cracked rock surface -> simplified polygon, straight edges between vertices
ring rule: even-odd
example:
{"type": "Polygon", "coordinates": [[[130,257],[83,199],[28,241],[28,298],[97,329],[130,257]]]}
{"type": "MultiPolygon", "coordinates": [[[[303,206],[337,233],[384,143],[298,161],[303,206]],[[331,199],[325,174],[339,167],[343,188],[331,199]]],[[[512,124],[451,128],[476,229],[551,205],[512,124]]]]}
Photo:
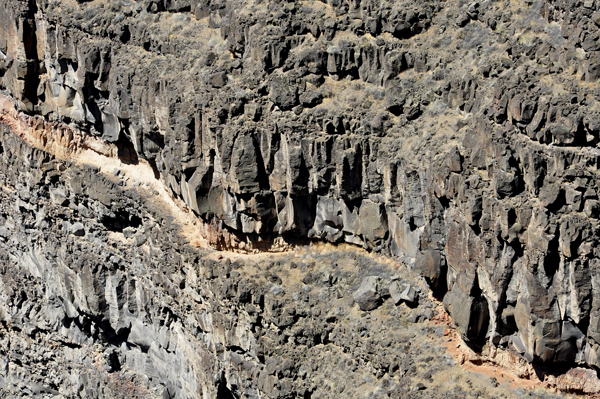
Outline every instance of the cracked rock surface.
{"type": "MultiPolygon", "coordinates": [[[[281,254],[227,257],[189,245],[181,233],[182,227],[146,186],[121,187],[115,174],[101,174],[97,167],[76,165],[29,146],[1,124],[0,150],[0,395],[4,398],[333,398],[453,398],[460,396],[510,398],[524,393],[509,386],[511,379],[498,380],[463,370],[447,351],[447,325],[438,321],[444,310],[428,293],[427,285],[399,263],[352,248],[312,247],[281,254]],[[377,299],[363,312],[364,295],[377,299]],[[399,298],[394,298],[399,287],[403,287],[399,298]]],[[[549,397],[546,391],[532,391],[533,397],[549,397]]]]}
{"type": "MultiPolygon", "coordinates": [[[[396,258],[425,279],[443,302],[462,337],[473,349],[501,348],[537,365],[600,367],[599,175],[600,155],[600,66],[600,4],[595,0],[461,1],[410,1],[344,0],[283,2],[188,0],[101,1],[5,0],[0,5],[0,87],[25,113],[55,123],[64,123],[118,149],[118,158],[131,164],[146,160],[173,196],[184,202],[201,220],[236,239],[221,240],[218,233],[209,239],[217,249],[267,250],[277,238],[354,244],[396,258]]],[[[58,169],[51,179],[31,169],[46,156],[38,152],[25,169],[32,176],[18,198],[46,194],[52,209],[40,216],[24,198],[17,201],[18,211],[32,220],[14,225],[48,234],[60,232],[71,240],[94,238],[94,245],[72,248],[62,265],[89,264],[88,281],[73,279],[52,296],[27,286],[26,298],[45,298],[62,310],[46,310],[49,328],[80,326],[94,336],[101,323],[111,338],[123,343],[125,331],[143,342],[149,321],[129,322],[129,314],[142,314],[145,301],[163,301],[159,295],[144,296],[130,277],[138,267],[156,269],[160,279],[170,275],[151,253],[140,253],[154,236],[160,242],[178,239],[151,209],[146,200],[118,196],[119,183],[73,175],[74,186],[50,188],[67,175],[58,169]],[[101,251],[115,234],[124,234],[124,246],[114,253],[101,251]],[[88,204],[71,201],[83,183],[92,185],[88,204]],[[94,289],[113,291],[105,302],[85,298],[94,289]],[[122,274],[113,281],[96,269],[111,264],[122,274]]],[[[21,243],[5,226],[7,250],[21,248],[13,260],[45,284],[63,280],[42,254],[61,256],[56,247],[21,243]]],[[[365,312],[382,306],[392,291],[395,298],[414,295],[401,284],[381,286],[377,272],[358,282],[349,295],[365,312]]],[[[160,250],[169,268],[193,261],[195,255],[170,255],[170,250],[160,250]]],[[[282,307],[274,320],[285,324],[299,318],[282,307]]],[[[161,315],[152,325],[178,323],[170,314],[161,315]]],[[[171,282],[169,302],[187,286],[171,282]]],[[[274,277],[272,293],[275,297],[288,291],[274,277]]],[[[190,380],[193,387],[175,387],[175,391],[216,384],[190,380]]],[[[191,372],[186,362],[164,373],[191,372]]],[[[138,341],[142,360],[153,348],[138,341]]],[[[20,145],[7,146],[3,156],[11,158],[20,145]]],[[[23,179],[6,163],[5,174],[23,179]]],[[[51,239],[49,245],[66,245],[69,240],[51,239]]],[[[201,359],[198,367],[220,369],[201,359]]],[[[152,303],[147,311],[160,312],[161,306],[152,303]]],[[[192,348],[198,343],[185,341],[177,344],[192,348]]],[[[249,342],[234,345],[248,351],[249,342]]]]}

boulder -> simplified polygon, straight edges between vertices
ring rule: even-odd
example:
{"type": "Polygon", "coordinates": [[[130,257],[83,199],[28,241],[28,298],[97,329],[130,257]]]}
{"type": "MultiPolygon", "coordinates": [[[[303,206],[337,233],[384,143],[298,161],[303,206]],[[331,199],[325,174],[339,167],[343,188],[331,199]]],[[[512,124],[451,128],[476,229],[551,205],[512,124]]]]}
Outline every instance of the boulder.
{"type": "Polygon", "coordinates": [[[364,277],[359,287],[353,294],[353,299],[358,305],[361,310],[366,311],[374,310],[381,305],[382,299],[378,291],[379,278],[375,276],[364,277]]]}
{"type": "Polygon", "coordinates": [[[412,307],[416,306],[418,298],[417,292],[413,286],[409,283],[400,281],[393,281],[389,287],[389,292],[392,299],[396,305],[398,305],[403,302],[412,307]]]}

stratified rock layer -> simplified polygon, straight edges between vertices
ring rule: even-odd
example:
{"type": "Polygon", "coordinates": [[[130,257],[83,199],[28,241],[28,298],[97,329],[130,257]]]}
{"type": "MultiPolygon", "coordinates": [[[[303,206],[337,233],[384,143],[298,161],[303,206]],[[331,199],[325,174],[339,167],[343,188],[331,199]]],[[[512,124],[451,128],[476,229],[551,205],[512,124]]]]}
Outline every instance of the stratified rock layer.
{"type": "Polygon", "coordinates": [[[298,2],[180,1],[63,2],[10,0],[0,4],[0,84],[25,112],[68,123],[117,146],[130,163],[140,156],[152,164],[166,186],[199,216],[237,235],[245,247],[259,246],[278,236],[295,236],[361,245],[399,257],[424,276],[441,297],[464,338],[476,347],[486,344],[511,348],[529,361],[577,363],[597,368],[600,339],[600,275],[598,243],[600,139],[599,106],[600,12],[596,1],[461,2],[457,1],[392,2],[331,0],[298,2]]]}

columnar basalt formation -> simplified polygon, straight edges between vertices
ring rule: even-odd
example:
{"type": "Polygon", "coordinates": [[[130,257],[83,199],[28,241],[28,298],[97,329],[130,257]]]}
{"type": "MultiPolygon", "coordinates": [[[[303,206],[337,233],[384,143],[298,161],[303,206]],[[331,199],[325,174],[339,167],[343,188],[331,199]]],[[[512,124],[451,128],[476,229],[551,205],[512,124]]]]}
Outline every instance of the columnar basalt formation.
{"type": "Polygon", "coordinates": [[[516,352],[529,362],[600,367],[600,280],[599,249],[600,83],[600,4],[596,1],[409,1],[343,0],[288,2],[157,0],[86,1],[8,0],[0,4],[0,86],[24,113],[75,128],[100,150],[108,148],[125,163],[148,162],[174,198],[182,200],[204,222],[238,238],[226,243],[249,250],[267,247],[276,238],[318,240],[353,244],[393,256],[424,277],[443,302],[464,339],[476,350],[488,345],[516,352]]]}
{"type": "MultiPolygon", "coordinates": [[[[116,171],[104,171],[111,158],[100,158],[99,166],[61,159],[27,144],[3,124],[0,128],[0,377],[0,396],[10,398],[32,397],[103,398],[335,398],[339,397],[448,398],[474,392],[510,398],[521,393],[509,388],[510,379],[485,378],[462,371],[444,345],[450,335],[441,306],[428,295],[424,282],[419,283],[408,269],[389,259],[373,256],[355,248],[312,247],[287,253],[246,257],[201,249],[187,243],[185,220],[149,180],[140,185],[134,166],[122,164],[116,171]]],[[[590,391],[585,369],[547,382],[570,389],[581,386],[590,391]]]]}

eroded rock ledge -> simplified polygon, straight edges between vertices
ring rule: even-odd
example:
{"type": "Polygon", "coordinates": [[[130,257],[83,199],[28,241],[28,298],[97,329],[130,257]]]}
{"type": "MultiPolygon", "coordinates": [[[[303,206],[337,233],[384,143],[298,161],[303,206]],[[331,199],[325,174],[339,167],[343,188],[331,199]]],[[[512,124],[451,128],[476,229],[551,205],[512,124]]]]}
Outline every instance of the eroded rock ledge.
{"type": "MultiPolygon", "coordinates": [[[[151,186],[124,184],[120,173],[103,173],[99,167],[64,160],[26,144],[3,122],[0,126],[0,389],[2,397],[131,398],[336,398],[340,397],[449,398],[474,392],[481,396],[512,398],[524,392],[510,387],[514,375],[488,379],[461,369],[447,350],[447,317],[424,283],[402,264],[357,249],[319,245],[282,254],[246,256],[200,249],[186,241],[185,225],[167,202],[151,186]]],[[[537,392],[538,398],[559,397],[545,392],[537,392]]]]}
{"type": "MultiPolygon", "coordinates": [[[[67,125],[61,122],[49,122],[38,116],[30,116],[17,109],[12,98],[0,93],[0,123],[4,123],[9,130],[32,147],[41,150],[58,159],[97,169],[101,173],[115,177],[119,186],[137,187],[143,185],[161,200],[169,211],[185,227],[183,234],[192,245],[221,250],[231,250],[258,253],[257,245],[251,245],[226,229],[214,219],[211,223],[206,223],[191,212],[185,203],[173,195],[158,179],[157,173],[147,161],[138,158],[136,153],[126,146],[105,141],[72,125],[67,125]]],[[[290,244],[282,240],[272,239],[261,246],[273,252],[289,249],[290,244]]]]}
{"type": "Polygon", "coordinates": [[[285,236],[351,243],[398,257],[427,279],[446,306],[464,339],[476,348],[486,345],[511,349],[528,361],[599,367],[600,323],[598,245],[599,87],[597,29],[599,9],[595,1],[473,2],[397,2],[385,7],[377,1],[315,1],[280,3],[162,1],[82,2],[12,1],[0,4],[0,83],[25,112],[50,120],[69,123],[150,163],[174,197],[182,199],[205,223],[216,221],[242,242],[258,243],[285,236]]]}

